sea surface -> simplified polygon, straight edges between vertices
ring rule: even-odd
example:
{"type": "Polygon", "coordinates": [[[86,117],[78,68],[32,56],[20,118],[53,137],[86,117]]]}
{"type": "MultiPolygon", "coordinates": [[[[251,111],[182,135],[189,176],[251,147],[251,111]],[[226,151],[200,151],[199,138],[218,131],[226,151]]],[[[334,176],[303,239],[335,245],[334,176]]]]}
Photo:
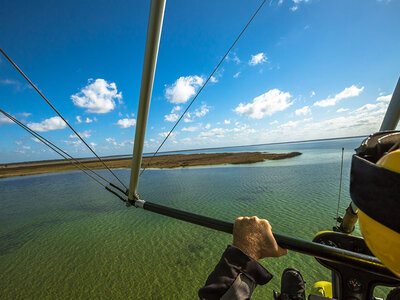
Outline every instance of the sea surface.
{"type": "MultiPolygon", "coordinates": [[[[196,299],[198,290],[203,284],[232,238],[230,235],[183,222],[132,207],[128,208],[118,199],[98,185],[83,173],[76,171],[62,173],[0,179],[0,299],[196,299]]],[[[338,202],[341,155],[341,147],[345,149],[342,187],[339,214],[343,214],[350,201],[349,192],[349,179],[351,156],[363,138],[348,139],[217,149],[210,152],[255,151],[278,153],[294,151],[302,152],[301,156],[278,161],[270,161],[249,165],[221,166],[163,170],[147,170],[140,179],[139,193],[142,199],[208,216],[233,222],[237,216],[256,216],[268,219],[276,233],[302,238],[309,240],[319,231],[330,230],[334,226],[338,202]]],[[[316,280],[330,280],[330,271],[322,267],[311,257],[290,252],[286,257],[265,259],[260,262],[275,276],[268,285],[257,288],[252,299],[272,299],[272,289],[279,290],[281,271],[290,266],[301,270],[309,288],[316,280]]],[[[116,174],[125,182],[129,181],[130,170],[115,170],[116,174]]],[[[103,175],[108,176],[107,171],[100,171],[103,175]]],[[[355,234],[361,234],[357,226],[355,234]]]]}

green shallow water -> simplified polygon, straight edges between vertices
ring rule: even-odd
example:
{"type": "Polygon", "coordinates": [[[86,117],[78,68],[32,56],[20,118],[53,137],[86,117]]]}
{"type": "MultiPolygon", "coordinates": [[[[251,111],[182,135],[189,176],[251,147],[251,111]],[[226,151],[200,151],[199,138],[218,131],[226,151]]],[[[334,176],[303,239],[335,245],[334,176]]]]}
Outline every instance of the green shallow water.
{"type": "MultiPolygon", "coordinates": [[[[0,262],[1,268],[0,281],[1,299],[196,299],[198,288],[202,286],[224,249],[231,241],[232,236],[134,208],[126,208],[124,204],[99,187],[83,174],[78,172],[71,172],[5,179],[0,180],[0,262]]],[[[279,162],[267,162],[255,165],[167,170],[149,170],[141,177],[140,188],[141,197],[146,200],[233,222],[237,216],[254,215],[269,219],[275,232],[310,240],[317,231],[332,229],[336,213],[340,163],[340,147],[346,146],[341,209],[342,214],[350,201],[348,189],[351,150],[359,144],[360,139],[355,140],[297,144],[269,147],[268,151],[286,151],[290,149],[303,152],[302,156],[279,162]]],[[[291,252],[285,257],[260,261],[275,277],[267,286],[257,288],[252,299],[272,299],[272,289],[279,290],[281,270],[290,265],[301,270],[309,286],[316,280],[329,280],[330,272],[319,265],[313,258],[291,252]]],[[[116,170],[117,174],[127,183],[129,175],[129,170],[116,170]]],[[[258,150],[251,147],[240,151],[258,150]]]]}

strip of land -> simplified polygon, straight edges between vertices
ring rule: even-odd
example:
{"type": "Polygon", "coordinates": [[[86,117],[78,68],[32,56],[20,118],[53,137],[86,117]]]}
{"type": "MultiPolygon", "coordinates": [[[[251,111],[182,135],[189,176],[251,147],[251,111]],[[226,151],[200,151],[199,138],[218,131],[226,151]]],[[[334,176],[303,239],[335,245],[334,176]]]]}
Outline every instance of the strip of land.
{"type": "MultiPolygon", "coordinates": [[[[299,152],[281,153],[280,154],[256,152],[241,152],[237,153],[214,153],[192,154],[180,154],[155,156],[154,158],[144,157],[142,161],[142,167],[151,168],[179,168],[199,166],[224,165],[227,164],[250,164],[260,162],[267,160],[277,160],[289,158],[301,155],[299,152]]],[[[57,161],[48,161],[35,162],[0,165],[0,178],[59,172],[78,170],[79,168],[67,160],[61,160],[57,161]]],[[[127,168],[131,168],[131,158],[119,158],[115,159],[106,159],[104,160],[108,167],[112,169],[127,168]]],[[[92,159],[79,159],[79,162],[89,168],[95,170],[104,169],[104,165],[100,162],[92,159]]]]}

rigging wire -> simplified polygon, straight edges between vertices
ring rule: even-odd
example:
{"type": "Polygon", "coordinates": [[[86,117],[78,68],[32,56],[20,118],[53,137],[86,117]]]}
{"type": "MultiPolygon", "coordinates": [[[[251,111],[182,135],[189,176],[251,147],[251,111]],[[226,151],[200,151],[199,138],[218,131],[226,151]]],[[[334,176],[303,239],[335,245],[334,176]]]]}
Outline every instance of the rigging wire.
{"type": "MultiPolygon", "coordinates": [[[[81,170],[87,175],[105,188],[105,189],[114,194],[121,199],[121,196],[104,184],[87,172],[88,171],[92,173],[106,182],[111,186],[119,190],[120,192],[125,193],[125,192],[97,173],[76,159],[42,136],[9,114],[1,109],[0,108],[0,112],[2,113],[11,120],[32,135],[40,141],[65,159],[73,164],[79,169],[81,170]]],[[[124,198],[120,200],[126,201],[124,198]]]]}
{"type": "Polygon", "coordinates": [[[32,82],[22,71],[5,52],[0,48],[0,51],[6,58],[14,67],[28,82],[47,103],[61,118],[76,135],[86,146],[97,158],[104,166],[121,184],[126,190],[128,189],[126,186],[116,175],[105,163],[95,152],[73,128],[67,121],[57,110],[51,103],[39,90],[32,82]]]}
{"type": "Polygon", "coordinates": [[[180,122],[181,120],[187,112],[199,95],[207,84],[211,78],[218,69],[229,53],[235,45],[247,28],[256,16],[266,2],[266,0],[264,0],[258,8],[244,28],[242,30],[233,43],[222,58],[218,64],[214,69],[200,89],[177,121],[154,153],[150,158],[148,163],[146,165],[142,170],[139,176],[141,176],[146,169],[150,164],[153,159],[157,154],[166,141],[180,122]]]}
{"type": "Polygon", "coordinates": [[[343,165],[343,161],[344,149],[342,146],[341,161],[340,178],[339,186],[338,203],[336,217],[336,224],[338,224],[339,210],[340,203],[341,197],[341,193],[342,179],[343,165]]]}

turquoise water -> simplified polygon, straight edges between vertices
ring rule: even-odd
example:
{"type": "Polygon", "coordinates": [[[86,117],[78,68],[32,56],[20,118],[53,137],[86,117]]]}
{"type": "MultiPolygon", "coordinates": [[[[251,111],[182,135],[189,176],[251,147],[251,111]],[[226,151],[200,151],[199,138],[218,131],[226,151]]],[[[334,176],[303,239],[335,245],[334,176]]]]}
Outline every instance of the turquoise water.
{"type": "MultiPolygon", "coordinates": [[[[81,171],[3,179],[0,180],[0,283],[0,299],[196,299],[197,292],[219,259],[221,253],[231,241],[232,236],[133,208],[126,208],[123,203],[93,182],[81,171]]],[[[233,222],[237,216],[254,215],[269,219],[275,232],[311,240],[316,232],[333,228],[336,213],[340,170],[341,147],[345,147],[342,199],[339,211],[342,215],[349,202],[349,179],[350,161],[353,150],[362,141],[356,139],[223,149],[218,151],[262,151],[275,152],[302,151],[302,156],[280,161],[269,161],[252,165],[208,167],[166,170],[148,170],[142,175],[139,189],[141,197],[146,200],[233,222]]],[[[257,288],[252,299],[272,299],[272,289],[279,289],[281,271],[289,265],[302,270],[309,287],[315,280],[329,280],[330,272],[319,265],[313,258],[291,252],[286,257],[265,259],[261,263],[276,276],[267,286],[257,288]]],[[[117,175],[128,183],[129,170],[116,170],[117,175]]]]}

